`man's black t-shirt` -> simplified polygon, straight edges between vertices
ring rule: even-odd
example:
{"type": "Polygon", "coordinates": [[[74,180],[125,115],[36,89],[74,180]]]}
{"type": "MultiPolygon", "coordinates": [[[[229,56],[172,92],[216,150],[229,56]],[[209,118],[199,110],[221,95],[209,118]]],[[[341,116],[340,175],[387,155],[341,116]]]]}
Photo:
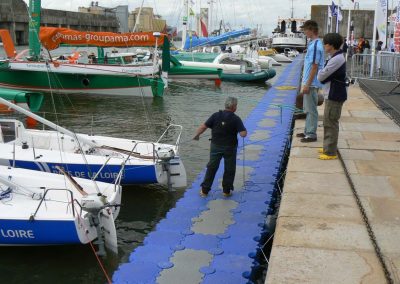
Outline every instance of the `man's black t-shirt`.
{"type": "Polygon", "coordinates": [[[212,143],[223,146],[236,146],[238,143],[237,138],[237,134],[242,131],[246,130],[240,117],[234,114],[233,112],[224,110],[225,111],[220,111],[213,114],[205,123],[207,127],[212,129],[212,143]]]}

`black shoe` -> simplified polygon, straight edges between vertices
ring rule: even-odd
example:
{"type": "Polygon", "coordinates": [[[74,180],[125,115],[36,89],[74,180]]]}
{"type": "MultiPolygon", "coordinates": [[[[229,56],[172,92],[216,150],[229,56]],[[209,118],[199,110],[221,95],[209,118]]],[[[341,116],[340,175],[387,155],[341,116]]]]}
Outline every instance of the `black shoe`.
{"type": "Polygon", "coordinates": [[[298,133],[297,132],[296,137],[300,138],[304,138],[307,136],[303,133],[298,133]]]}
{"type": "Polygon", "coordinates": [[[200,196],[203,197],[207,197],[208,193],[205,193],[201,187],[200,192],[200,196]]]}
{"type": "Polygon", "coordinates": [[[302,143],[314,142],[317,141],[317,138],[313,138],[308,136],[306,136],[300,140],[302,143]]]}
{"type": "Polygon", "coordinates": [[[306,117],[306,113],[296,113],[298,114],[294,114],[294,118],[295,120],[300,119],[305,119],[306,117]]]}
{"type": "Polygon", "coordinates": [[[224,197],[228,197],[232,196],[232,192],[223,192],[224,197]]]}

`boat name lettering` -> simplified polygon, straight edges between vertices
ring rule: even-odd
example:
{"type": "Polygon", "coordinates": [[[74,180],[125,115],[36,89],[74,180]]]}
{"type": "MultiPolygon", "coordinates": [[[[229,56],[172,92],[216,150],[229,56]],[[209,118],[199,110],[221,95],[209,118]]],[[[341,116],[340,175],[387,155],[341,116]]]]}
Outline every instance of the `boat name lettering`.
{"type": "Polygon", "coordinates": [[[87,41],[95,41],[105,43],[127,43],[131,41],[149,41],[149,35],[145,34],[141,34],[119,35],[105,35],[90,33],[81,32],[76,34],[66,34],[62,32],[58,32],[51,38],[54,43],[59,39],[67,41],[82,41],[83,39],[87,41]]]}
{"type": "Polygon", "coordinates": [[[33,64],[29,63],[25,65],[30,68],[42,68],[42,69],[46,68],[46,65],[44,64],[33,64]]]}
{"type": "MultiPolygon", "coordinates": [[[[75,177],[82,178],[93,178],[91,177],[97,174],[95,173],[93,173],[93,175],[84,171],[65,171],[69,174],[75,177]]],[[[103,179],[113,179],[117,178],[118,174],[117,172],[100,172],[102,173],[98,174],[98,178],[103,179]]],[[[59,174],[60,173],[57,169],[53,168],[52,172],[55,173],[59,174]]]]}
{"type": "Polygon", "coordinates": [[[130,69],[122,68],[122,72],[127,73],[141,73],[141,69],[130,69]]]}
{"type": "Polygon", "coordinates": [[[6,230],[0,229],[0,230],[2,237],[7,238],[20,238],[33,239],[35,238],[34,234],[32,230],[6,230]]]}

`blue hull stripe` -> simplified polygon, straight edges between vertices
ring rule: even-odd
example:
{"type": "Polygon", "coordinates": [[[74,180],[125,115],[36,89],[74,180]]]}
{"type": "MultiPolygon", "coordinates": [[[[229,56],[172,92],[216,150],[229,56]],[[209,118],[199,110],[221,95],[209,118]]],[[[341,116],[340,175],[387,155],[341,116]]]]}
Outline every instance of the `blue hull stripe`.
{"type": "Polygon", "coordinates": [[[81,243],[77,234],[75,224],[73,220],[65,221],[39,221],[17,220],[6,220],[0,219],[0,245],[44,245],[67,244],[77,244],[81,243]]]}
{"type": "MultiPolygon", "coordinates": [[[[68,164],[36,162],[15,160],[15,164],[17,168],[22,168],[40,171],[47,171],[47,169],[54,173],[59,173],[55,166],[61,166],[72,175],[76,177],[90,179],[101,167],[101,165],[68,164]]],[[[157,183],[157,180],[155,172],[155,166],[153,165],[146,166],[126,165],[122,181],[121,184],[136,184],[157,183]]],[[[116,165],[109,165],[104,167],[100,174],[98,176],[96,180],[104,182],[113,183],[118,174],[121,167],[116,165]]],[[[8,163],[13,164],[12,159],[8,163]]]]}

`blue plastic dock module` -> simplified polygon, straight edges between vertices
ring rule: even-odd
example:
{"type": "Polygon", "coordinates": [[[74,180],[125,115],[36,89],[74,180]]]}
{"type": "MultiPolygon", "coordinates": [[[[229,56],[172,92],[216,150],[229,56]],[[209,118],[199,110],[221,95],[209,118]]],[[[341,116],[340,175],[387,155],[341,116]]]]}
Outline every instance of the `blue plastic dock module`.
{"type": "Polygon", "coordinates": [[[206,198],[199,197],[199,188],[204,175],[204,171],[200,174],[176,205],[145,239],[143,245],[135,249],[131,254],[128,263],[121,264],[113,276],[113,283],[251,283],[252,275],[258,267],[257,256],[260,252],[260,244],[268,233],[265,217],[269,214],[275,186],[284,156],[284,152],[290,137],[295,100],[299,84],[303,58],[299,57],[287,66],[274,85],[266,93],[244,122],[249,133],[245,140],[245,153],[240,143],[234,192],[231,198],[224,198],[221,190],[214,190],[220,186],[223,170],[223,162],[218,172],[212,190],[206,198]]]}

